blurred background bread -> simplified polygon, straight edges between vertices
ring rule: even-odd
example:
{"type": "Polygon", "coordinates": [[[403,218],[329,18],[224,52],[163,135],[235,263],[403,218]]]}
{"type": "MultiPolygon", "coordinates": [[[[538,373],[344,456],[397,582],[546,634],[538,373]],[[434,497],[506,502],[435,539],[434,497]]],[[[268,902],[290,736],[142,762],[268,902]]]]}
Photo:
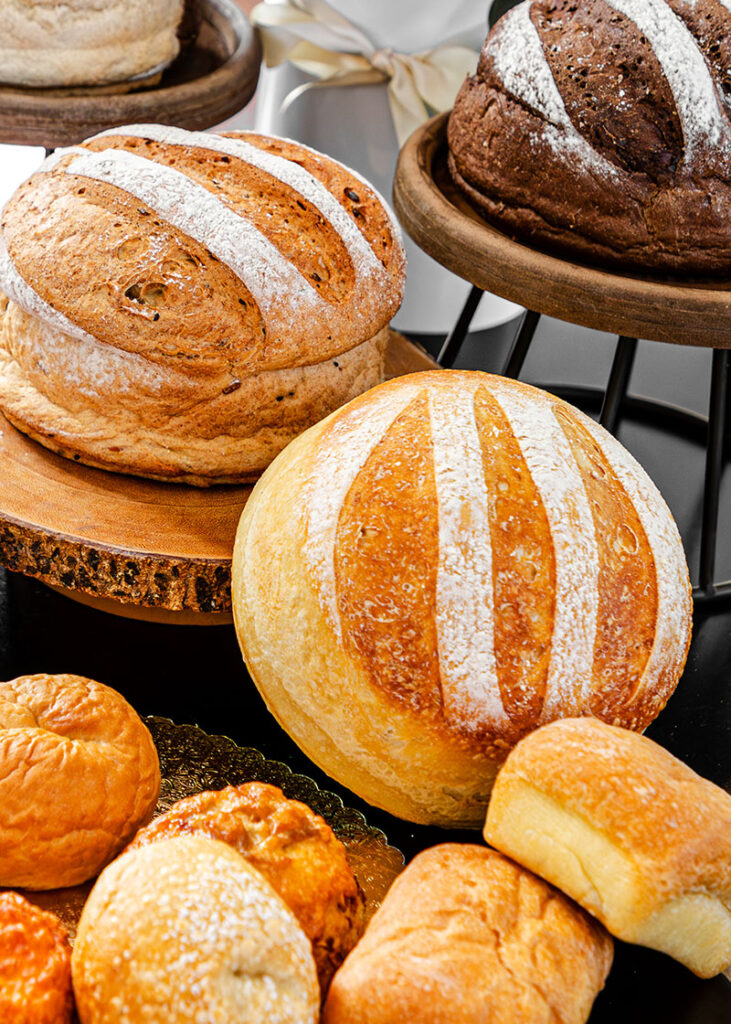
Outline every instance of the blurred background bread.
{"type": "Polygon", "coordinates": [[[560,888],[598,918],[616,937],[667,952],[702,977],[710,977],[731,966],[731,795],[701,777],[651,739],[594,720],[580,719],[552,723],[526,737],[512,752],[498,775],[488,811],[484,837],[501,851],[560,888]]]}
{"type": "Polygon", "coordinates": [[[152,817],[160,786],[159,758],[150,734],[134,710],[119,693],[99,683],[79,676],[38,674],[0,683],[0,886],[34,889],[51,889],[75,885],[95,876],[130,840],[140,826],[152,817]]]}
{"type": "Polygon", "coordinates": [[[494,774],[512,746],[529,731],[556,718],[588,714],[641,731],[661,711],[682,673],[690,637],[690,590],[683,548],[670,512],[644,471],[606,431],[568,404],[527,385],[477,372],[433,371],[386,383],[356,400],[292,444],[274,463],[255,489],[240,522],[233,559],[233,606],[239,641],[252,676],[273,714],[313,761],[366,800],[408,820],[450,826],[481,826],[494,774]]]}
{"type": "Polygon", "coordinates": [[[73,1003],[71,975],[71,948],[66,930],[60,920],[53,914],[40,910],[16,892],[0,892],[0,1020],[5,1024],[71,1024],[73,1003]]]}

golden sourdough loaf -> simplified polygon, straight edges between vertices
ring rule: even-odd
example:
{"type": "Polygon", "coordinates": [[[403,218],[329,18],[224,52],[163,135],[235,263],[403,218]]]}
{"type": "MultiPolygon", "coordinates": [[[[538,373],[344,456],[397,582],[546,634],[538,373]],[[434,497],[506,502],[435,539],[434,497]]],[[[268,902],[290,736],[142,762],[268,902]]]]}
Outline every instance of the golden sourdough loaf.
{"type": "Polygon", "coordinates": [[[408,376],[371,390],[299,438],[278,458],[258,484],[241,518],[233,559],[233,610],[244,658],[271,711],[309,756],[334,778],[375,804],[410,820],[448,825],[481,825],[493,777],[510,748],[527,732],[555,718],[589,714],[641,731],[661,710],[680,678],[690,638],[691,604],[687,568],[678,531],[661,497],[642,469],[612,436],[568,404],[525,384],[477,372],[433,371],[408,376]]]}
{"type": "Polygon", "coordinates": [[[486,1024],[545,1024],[548,1020],[566,1024],[584,1024],[611,967],[614,946],[608,934],[568,899],[499,853],[480,846],[445,844],[420,853],[394,883],[358,946],[335,976],[325,1005],[323,1024],[486,1024]]]}
{"type": "Polygon", "coordinates": [[[552,723],[526,737],[509,756],[496,781],[484,829],[487,841],[567,893],[602,922],[617,937],[666,952],[705,978],[731,967],[731,795],[701,777],[652,740],[595,720],[578,719],[552,723]]]}
{"type": "Polygon", "coordinates": [[[154,810],[160,786],[159,762],[153,740],[140,718],[119,693],[101,684],[76,675],[38,675],[24,676],[0,685],[0,886],[34,889],[51,889],[79,884],[97,874],[129,841],[154,810]]]}
{"type": "Polygon", "coordinates": [[[178,34],[189,0],[67,0],[63,3],[51,0],[0,0],[0,22],[3,28],[0,38],[0,82],[36,87],[94,85],[122,82],[161,69],[175,58],[180,48],[178,34]]]}
{"type": "Polygon", "coordinates": [[[13,196],[2,213],[0,240],[0,288],[11,301],[0,303],[0,407],[15,425],[56,452],[97,467],[201,485],[252,480],[297,433],[382,379],[388,323],[402,301],[404,258],[398,226],[378,194],[351,170],[297,143],[254,134],[214,135],[149,124],[119,128],[52,156],[13,196]]]}

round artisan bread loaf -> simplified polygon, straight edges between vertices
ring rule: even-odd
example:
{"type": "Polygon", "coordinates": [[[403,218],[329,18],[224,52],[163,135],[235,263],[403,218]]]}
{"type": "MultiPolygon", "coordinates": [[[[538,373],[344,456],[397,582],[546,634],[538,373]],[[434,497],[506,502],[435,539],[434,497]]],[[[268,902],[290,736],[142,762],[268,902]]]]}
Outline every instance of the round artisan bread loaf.
{"type": "Polygon", "coordinates": [[[0,886],[34,889],[51,889],[75,885],[95,876],[130,840],[140,826],[152,817],[160,787],[159,760],[152,738],[136,712],[119,693],[99,683],[78,676],[38,674],[0,683],[0,886]]]}
{"type": "Polygon", "coordinates": [[[661,497],[642,469],[613,437],[575,408],[528,385],[478,372],[430,371],[386,383],[360,397],[294,442],[260,479],[242,515],[233,556],[233,610],[244,658],[271,711],[304,751],[329,774],[372,803],[413,822],[481,827],[494,775],[512,746],[531,729],[561,716],[591,715],[641,731],[661,711],[682,673],[690,638],[691,600],[686,562],[677,529],[661,497]]]}
{"type": "Polygon", "coordinates": [[[519,239],[591,262],[688,274],[728,276],[731,270],[731,7],[725,0],[527,0],[503,15],[486,40],[476,74],[463,84],[449,121],[450,168],[455,181],[487,219],[519,239]]]}
{"type": "Polygon", "coordinates": [[[185,9],[191,0],[69,0],[61,4],[54,0],[0,0],[0,17],[3,27],[0,43],[0,81],[16,85],[38,87],[97,85],[120,82],[160,70],[176,57],[180,48],[178,34],[182,23],[189,19],[185,9]]]}
{"type": "Polygon", "coordinates": [[[580,719],[552,723],[527,736],[512,752],[498,775],[488,811],[484,837],[494,846],[563,890],[600,920],[618,938],[667,952],[702,977],[711,977],[731,966],[731,795],[700,776],[648,738],[594,720],[580,719]]]}
{"type": "Polygon", "coordinates": [[[563,895],[495,851],[472,845],[443,844],[420,853],[395,881],[361,941],[334,978],[324,1007],[323,1024],[483,1024],[487,1021],[533,1024],[559,1020],[563,1024],[584,1024],[609,971],[613,956],[613,941],[601,927],[563,895]]]}
{"type": "Polygon", "coordinates": [[[312,944],[321,992],[326,992],[332,975],[361,936],[365,923],[365,907],[363,895],[349,865],[345,848],[327,823],[302,802],[286,798],[278,787],[252,781],[239,787],[229,786],[220,791],[207,791],[182,799],[140,831],[127,849],[133,849],[164,839],[182,835],[203,835],[228,843],[265,877],[291,910],[312,944]]]}
{"type": "Polygon", "coordinates": [[[61,921],[53,914],[39,909],[17,893],[1,892],[0,897],[0,1020],[5,1024],[71,1024],[73,1005],[71,970],[71,947],[67,933],[61,921]]]}
{"type": "Polygon", "coordinates": [[[405,262],[398,226],[378,194],[351,170],[297,143],[249,133],[217,135],[149,125],[122,127],[52,156],[13,196],[4,209],[0,229],[0,288],[11,301],[0,304],[0,407],[13,424],[54,451],[93,466],[200,486],[254,479],[293,437],[340,405],[383,379],[388,323],[402,301],[405,262]]]}
{"type": "Polygon", "coordinates": [[[240,1024],[317,1024],[320,1002],[315,966],[308,940],[292,913],[266,880],[227,844],[198,835],[166,839],[123,854],[101,874],[82,912],[72,958],[73,984],[80,1024],[128,1024],[140,1022],[240,1024]]]}

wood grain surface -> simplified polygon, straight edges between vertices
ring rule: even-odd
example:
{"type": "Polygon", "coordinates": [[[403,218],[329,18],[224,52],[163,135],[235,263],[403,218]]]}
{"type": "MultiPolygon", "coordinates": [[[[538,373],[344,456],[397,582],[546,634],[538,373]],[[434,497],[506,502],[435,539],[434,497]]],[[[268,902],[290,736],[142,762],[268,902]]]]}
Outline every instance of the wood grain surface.
{"type": "MultiPolygon", "coordinates": [[[[110,602],[121,602],[149,609],[212,615],[230,612],[230,567],[234,538],[240,515],[251,491],[251,486],[223,486],[203,488],[157,482],[90,468],[57,455],[23,435],[0,416],[0,565],[76,594],[78,599],[107,602],[98,606],[111,610],[110,602]]],[[[436,366],[425,351],[393,332],[387,358],[387,376],[392,377],[436,366]]]]}
{"type": "Polygon", "coordinates": [[[446,127],[448,113],[428,121],[410,137],[400,154],[394,186],[394,204],[402,225],[419,246],[443,266],[475,285],[538,312],[587,327],[650,340],[705,347],[731,348],[731,281],[697,281],[644,277],[629,273],[610,272],[544,253],[514,240],[486,222],[468,203],[452,182],[447,166],[446,127]]]}
{"type": "Polygon", "coordinates": [[[122,124],[154,122],[201,130],[218,124],[245,106],[256,89],[261,59],[260,43],[246,16],[232,0],[202,0],[203,19],[196,43],[182,53],[153,87],[119,94],[118,87],[75,89],[23,89],[0,85],[0,143],[39,145],[49,149],[77,143],[98,132],[122,124]]]}

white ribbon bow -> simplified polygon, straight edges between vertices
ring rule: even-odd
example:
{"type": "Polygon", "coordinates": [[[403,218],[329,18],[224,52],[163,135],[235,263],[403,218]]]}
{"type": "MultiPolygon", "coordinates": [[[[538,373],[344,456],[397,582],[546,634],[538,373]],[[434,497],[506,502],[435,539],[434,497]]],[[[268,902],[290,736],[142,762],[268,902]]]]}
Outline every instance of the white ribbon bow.
{"type": "Polygon", "coordinates": [[[283,0],[276,3],[258,3],[251,13],[251,21],[260,28],[266,66],[277,66],[286,60],[318,80],[299,87],[288,94],[282,106],[283,111],[303,92],[319,87],[370,84],[388,82],[388,96],[399,145],[403,144],[410,134],[433,113],[450,109],[465,77],[474,73],[479,55],[469,48],[460,46],[442,46],[412,55],[393,52],[390,48],[376,49],[365,34],[323,0],[283,0]]]}

